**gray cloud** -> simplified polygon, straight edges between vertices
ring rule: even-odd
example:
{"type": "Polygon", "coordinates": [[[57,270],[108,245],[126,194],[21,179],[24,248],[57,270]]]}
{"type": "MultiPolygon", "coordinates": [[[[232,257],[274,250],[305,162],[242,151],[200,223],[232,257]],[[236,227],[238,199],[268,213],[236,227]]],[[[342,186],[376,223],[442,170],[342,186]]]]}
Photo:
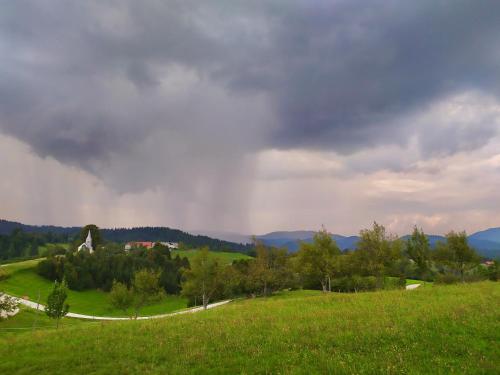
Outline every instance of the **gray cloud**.
{"type": "MultiPolygon", "coordinates": [[[[497,100],[500,93],[500,3],[493,1],[319,1],[112,1],[17,1],[3,3],[0,15],[0,131],[28,143],[39,156],[53,158],[91,173],[119,192],[138,192],[150,189],[164,189],[165,194],[207,202],[205,215],[209,218],[217,207],[223,207],[222,217],[244,201],[238,193],[251,194],[254,168],[253,154],[265,149],[316,149],[348,154],[387,144],[406,145],[409,138],[417,136],[422,155],[447,155],[484,146],[498,131],[498,123],[485,117],[455,124],[429,117],[419,123],[417,113],[438,102],[470,90],[497,100]]],[[[384,155],[370,164],[369,169],[401,167],[384,155]]]]}

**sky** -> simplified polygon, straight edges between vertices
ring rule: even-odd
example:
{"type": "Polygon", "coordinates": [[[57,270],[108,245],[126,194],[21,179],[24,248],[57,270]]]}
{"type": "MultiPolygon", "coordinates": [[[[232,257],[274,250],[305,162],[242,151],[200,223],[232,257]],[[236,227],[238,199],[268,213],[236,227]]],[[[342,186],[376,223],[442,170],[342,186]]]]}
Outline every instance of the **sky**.
{"type": "Polygon", "coordinates": [[[431,233],[442,234],[452,229],[470,232],[500,225],[500,2],[487,0],[316,0],[220,1],[117,0],[81,1],[49,0],[2,1],[0,17],[0,217],[30,224],[79,225],[94,223],[102,227],[167,226],[180,229],[261,234],[276,230],[313,230],[324,226],[333,233],[353,234],[377,221],[394,233],[406,234],[416,225],[431,233]]]}

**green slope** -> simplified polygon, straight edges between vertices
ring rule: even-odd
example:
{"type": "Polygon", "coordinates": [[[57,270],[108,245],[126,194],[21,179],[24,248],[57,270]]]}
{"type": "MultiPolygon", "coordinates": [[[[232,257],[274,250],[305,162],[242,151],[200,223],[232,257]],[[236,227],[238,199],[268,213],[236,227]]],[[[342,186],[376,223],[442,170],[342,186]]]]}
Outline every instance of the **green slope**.
{"type": "MultiPolygon", "coordinates": [[[[216,252],[214,251],[209,253],[211,256],[219,258],[220,260],[229,264],[235,260],[248,259],[253,259],[249,256],[241,253],[233,252],[216,252]]],[[[181,257],[185,257],[189,260],[198,253],[199,250],[194,249],[192,250],[175,250],[171,251],[172,258],[178,255],[181,257]]]]}
{"type": "Polygon", "coordinates": [[[500,288],[498,283],[484,282],[473,284],[450,286],[436,286],[413,291],[385,291],[370,293],[322,295],[314,292],[284,293],[277,298],[245,300],[204,312],[151,321],[137,321],[67,327],[61,330],[22,334],[0,338],[0,373],[105,374],[228,373],[287,373],[382,374],[496,373],[500,372],[500,311],[498,307],[500,288]]]}
{"type": "MultiPolygon", "coordinates": [[[[15,296],[22,297],[29,297],[29,299],[36,302],[40,295],[40,303],[44,305],[48,295],[52,289],[53,285],[50,281],[38,275],[35,271],[36,264],[41,260],[32,260],[5,265],[3,268],[11,275],[8,279],[0,281],[0,290],[15,296]]],[[[99,290],[75,291],[69,290],[67,302],[70,306],[70,312],[99,316],[127,316],[123,312],[112,307],[108,301],[108,294],[99,290]]],[[[141,308],[140,315],[153,315],[166,313],[182,309],[187,307],[187,301],[184,297],[168,295],[163,301],[141,308]]],[[[130,310],[129,316],[133,314],[130,310]]]]}

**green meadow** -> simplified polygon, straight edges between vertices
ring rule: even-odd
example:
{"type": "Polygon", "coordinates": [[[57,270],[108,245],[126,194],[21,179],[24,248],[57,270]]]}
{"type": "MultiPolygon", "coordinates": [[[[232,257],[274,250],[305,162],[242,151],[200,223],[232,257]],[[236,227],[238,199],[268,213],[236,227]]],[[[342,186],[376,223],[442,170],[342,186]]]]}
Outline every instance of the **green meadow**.
{"type": "MultiPolygon", "coordinates": [[[[212,257],[216,257],[221,260],[221,262],[227,263],[229,264],[236,260],[247,259],[253,259],[249,256],[241,253],[233,252],[215,252],[210,252],[212,257]]],[[[170,254],[174,257],[178,255],[181,257],[185,257],[189,260],[198,253],[199,250],[195,249],[190,250],[172,250],[170,254]]]]}
{"type": "Polygon", "coordinates": [[[50,329],[0,336],[0,373],[105,374],[228,373],[340,374],[498,374],[500,370],[500,287],[498,283],[482,282],[469,284],[423,288],[411,291],[398,290],[348,294],[301,291],[279,293],[276,297],[241,300],[208,311],[153,320],[65,325],[59,330],[50,329]]]}
{"type": "MultiPolygon", "coordinates": [[[[0,290],[14,296],[23,297],[27,297],[32,301],[36,302],[39,300],[41,304],[45,304],[48,295],[52,289],[53,285],[50,281],[40,276],[36,273],[35,268],[39,260],[32,260],[4,265],[2,268],[10,274],[10,278],[0,281],[0,290]]],[[[108,293],[98,290],[75,291],[69,290],[67,302],[70,306],[70,312],[98,316],[110,316],[115,317],[132,315],[132,311],[127,312],[127,314],[120,310],[113,308],[108,301],[108,293]]],[[[182,309],[187,307],[187,299],[174,295],[168,295],[164,300],[144,307],[140,311],[140,315],[153,315],[171,312],[182,309]]]]}
{"type": "MultiPolygon", "coordinates": [[[[4,320],[0,321],[0,336],[5,338],[6,335],[16,335],[27,332],[33,332],[37,330],[47,330],[56,329],[54,320],[50,319],[44,312],[29,308],[21,305],[19,313],[14,316],[4,320]]],[[[96,321],[70,318],[63,318],[60,322],[60,329],[77,325],[86,324],[98,324],[96,321]]]]}
{"type": "MultiPolygon", "coordinates": [[[[26,297],[32,301],[44,304],[52,288],[52,283],[48,280],[40,276],[36,272],[36,266],[40,259],[31,260],[7,264],[1,266],[11,276],[5,280],[0,280],[0,290],[17,297],[26,297]]],[[[73,291],[69,289],[67,302],[70,306],[70,311],[76,313],[98,316],[106,316],[117,317],[130,316],[134,313],[129,310],[126,314],[122,311],[114,308],[108,303],[108,294],[100,290],[73,291]]],[[[175,295],[168,295],[166,298],[159,302],[144,306],[139,313],[144,316],[161,314],[176,311],[187,307],[187,299],[183,297],[175,295]]],[[[230,264],[232,261],[242,259],[250,259],[250,257],[241,253],[223,252],[211,252],[211,256],[219,258],[222,262],[230,264]]],[[[199,250],[177,250],[172,252],[173,257],[177,255],[191,259],[199,250]]]]}

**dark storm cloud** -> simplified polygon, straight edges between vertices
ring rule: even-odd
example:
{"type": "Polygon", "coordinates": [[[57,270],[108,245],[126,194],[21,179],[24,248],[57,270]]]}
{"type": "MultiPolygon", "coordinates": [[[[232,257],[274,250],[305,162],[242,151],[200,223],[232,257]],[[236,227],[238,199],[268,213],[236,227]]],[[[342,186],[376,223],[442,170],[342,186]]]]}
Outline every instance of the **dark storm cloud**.
{"type": "MultiPolygon", "coordinates": [[[[38,154],[52,156],[63,162],[79,166],[117,185],[123,185],[122,166],[109,170],[117,160],[137,158],[156,167],[157,163],[143,148],[155,149],[164,161],[183,156],[183,168],[203,169],[203,163],[219,163],[224,171],[224,160],[233,159],[229,170],[238,169],[233,164],[247,153],[266,148],[317,148],[346,153],[384,143],[403,143],[416,130],[405,119],[407,115],[443,97],[471,90],[494,96],[500,95],[500,2],[494,1],[348,1],[219,1],[215,2],[175,1],[16,1],[3,3],[0,15],[0,130],[29,143],[38,154]],[[227,153],[226,159],[212,155],[221,149],[227,153]],[[269,113],[262,109],[261,100],[269,106],[269,113]],[[189,150],[178,151],[179,143],[189,150]]],[[[421,136],[425,153],[439,152],[450,141],[452,152],[482,146],[498,129],[490,124],[470,122],[459,129],[444,129],[441,136],[431,139],[421,136]],[[470,143],[471,134],[484,134],[470,143]]],[[[180,175],[174,162],[159,165],[173,175],[180,175]]],[[[134,173],[147,175],[149,168],[140,168],[134,173]]]]}
{"type": "MultiPolygon", "coordinates": [[[[278,88],[277,103],[282,120],[280,129],[275,135],[275,141],[284,146],[307,145],[311,147],[331,147],[345,152],[375,142],[395,142],[393,131],[389,125],[401,117],[441,97],[465,90],[478,89],[495,95],[499,95],[500,40],[495,36],[500,35],[500,3],[476,1],[348,2],[332,5],[323,2],[321,6],[304,6],[281,20],[275,44],[279,49],[283,75],[283,85],[278,88]]],[[[462,135],[451,133],[450,137],[462,135]]]]}

